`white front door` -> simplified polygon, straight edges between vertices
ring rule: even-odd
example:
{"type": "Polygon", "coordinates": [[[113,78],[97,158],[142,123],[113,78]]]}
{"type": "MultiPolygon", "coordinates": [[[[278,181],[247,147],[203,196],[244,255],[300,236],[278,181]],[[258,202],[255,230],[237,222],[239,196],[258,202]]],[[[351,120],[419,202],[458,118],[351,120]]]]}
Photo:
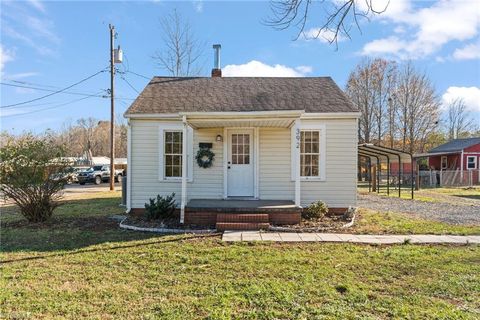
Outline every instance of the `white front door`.
{"type": "Polygon", "coordinates": [[[240,129],[238,130],[228,130],[228,141],[227,176],[227,188],[229,197],[254,197],[254,176],[253,137],[253,130],[249,129],[240,129]]]}

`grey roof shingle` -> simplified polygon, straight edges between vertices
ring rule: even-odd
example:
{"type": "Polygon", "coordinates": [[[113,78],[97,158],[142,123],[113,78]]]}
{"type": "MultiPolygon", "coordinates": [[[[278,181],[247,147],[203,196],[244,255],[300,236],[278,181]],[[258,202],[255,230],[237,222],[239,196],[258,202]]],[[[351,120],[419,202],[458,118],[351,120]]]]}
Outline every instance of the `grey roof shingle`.
{"type": "Polygon", "coordinates": [[[450,152],[461,151],[464,149],[477,144],[480,144],[480,137],[475,137],[473,138],[455,139],[448,142],[430,150],[428,153],[433,153],[450,152]]]}
{"type": "Polygon", "coordinates": [[[330,77],[280,78],[248,77],[184,77],[180,78],[170,77],[154,77],[128,109],[125,114],[144,114],[192,112],[253,111],[298,110],[305,110],[305,112],[357,112],[358,108],[354,105],[330,77]]]}

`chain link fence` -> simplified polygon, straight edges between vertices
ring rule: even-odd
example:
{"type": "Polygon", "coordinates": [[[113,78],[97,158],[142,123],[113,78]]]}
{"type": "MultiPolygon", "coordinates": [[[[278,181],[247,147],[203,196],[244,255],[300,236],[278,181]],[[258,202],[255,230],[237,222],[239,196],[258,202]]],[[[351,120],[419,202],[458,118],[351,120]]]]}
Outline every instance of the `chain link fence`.
{"type": "Polygon", "coordinates": [[[474,186],[480,186],[480,169],[474,170],[423,170],[419,171],[419,181],[420,187],[451,187],[474,186]]]}

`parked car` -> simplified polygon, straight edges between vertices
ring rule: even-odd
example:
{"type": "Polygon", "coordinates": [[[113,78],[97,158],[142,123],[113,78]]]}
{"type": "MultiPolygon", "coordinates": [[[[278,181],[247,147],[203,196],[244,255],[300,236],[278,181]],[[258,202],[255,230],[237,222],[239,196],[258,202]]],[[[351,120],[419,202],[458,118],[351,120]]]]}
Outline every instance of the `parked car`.
{"type": "Polygon", "coordinates": [[[62,179],[65,180],[66,184],[78,183],[78,176],[79,168],[69,167],[62,173],[53,174],[50,178],[54,180],[58,180],[62,179]]]}
{"type": "MultiPolygon", "coordinates": [[[[110,178],[110,165],[97,165],[93,166],[86,170],[78,173],[78,180],[80,185],[83,185],[87,183],[94,183],[98,185],[104,182],[108,182],[110,178]]],[[[121,182],[123,175],[123,170],[119,169],[120,170],[115,170],[115,181],[121,182]]]]}

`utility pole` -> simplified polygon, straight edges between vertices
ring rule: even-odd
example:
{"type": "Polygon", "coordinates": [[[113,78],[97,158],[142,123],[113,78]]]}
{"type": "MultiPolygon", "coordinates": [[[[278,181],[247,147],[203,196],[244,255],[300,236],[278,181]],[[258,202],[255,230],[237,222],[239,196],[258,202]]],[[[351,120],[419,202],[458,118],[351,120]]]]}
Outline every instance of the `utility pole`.
{"type": "Polygon", "coordinates": [[[114,47],[115,27],[109,23],[110,33],[110,83],[111,111],[110,134],[110,143],[111,141],[110,148],[110,190],[113,191],[115,190],[114,181],[115,183],[115,166],[114,162],[115,154],[115,135],[114,112],[114,77],[115,73],[114,64],[115,62],[114,47]]]}

